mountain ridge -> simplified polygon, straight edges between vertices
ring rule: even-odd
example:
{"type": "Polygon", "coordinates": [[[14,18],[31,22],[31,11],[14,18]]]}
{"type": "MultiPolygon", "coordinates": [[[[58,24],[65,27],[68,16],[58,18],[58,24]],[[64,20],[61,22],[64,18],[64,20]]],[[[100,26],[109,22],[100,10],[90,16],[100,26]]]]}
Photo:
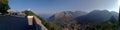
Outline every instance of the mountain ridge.
{"type": "MultiPolygon", "coordinates": [[[[79,30],[84,29],[85,27],[89,25],[94,27],[93,25],[97,24],[98,23],[98,24],[104,23],[104,24],[107,23],[107,21],[111,21],[112,23],[113,21],[116,22],[116,19],[118,19],[118,13],[115,12],[111,12],[106,10],[95,10],[90,12],[90,13],[85,13],[85,14],[84,13],[80,13],[81,11],[77,11],[78,13],[72,12],[72,11],[64,11],[62,13],[60,12],[60,13],[57,13],[52,16],[47,20],[55,24],[62,27],[62,28],[66,28],[67,27],[68,29],[72,29],[75,28],[77,26],[79,30]],[[84,28],[80,28],[80,27],[84,27],[84,28]],[[109,19],[113,18],[112,20],[109,19]],[[115,20],[114,18],[116,18],[115,20]],[[57,14],[57,16],[56,15],[57,14]],[[63,14],[61,15],[61,14],[63,14]],[[114,16],[112,17],[112,16],[114,16]],[[80,28],[80,29],[79,28],[80,28]]],[[[117,20],[118,21],[118,20],[117,20]]],[[[97,26],[97,25],[96,26],[97,26]]]]}

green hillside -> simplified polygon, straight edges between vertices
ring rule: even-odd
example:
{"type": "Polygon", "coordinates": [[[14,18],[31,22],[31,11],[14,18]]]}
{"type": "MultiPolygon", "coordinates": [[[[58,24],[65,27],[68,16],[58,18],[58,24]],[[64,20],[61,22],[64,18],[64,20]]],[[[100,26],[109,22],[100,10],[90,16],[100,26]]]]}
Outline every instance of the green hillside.
{"type": "Polygon", "coordinates": [[[41,17],[37,15],[33,12],[32,11],[24,10],[26,11],[22,11],[27,15],[29,16],[33,15],[31,16],[36,16],[40,19],[41,19],[43,25],[49,30],[61,30],[63,29],[59,27],[52,23],[47,21],[41,17]]]}

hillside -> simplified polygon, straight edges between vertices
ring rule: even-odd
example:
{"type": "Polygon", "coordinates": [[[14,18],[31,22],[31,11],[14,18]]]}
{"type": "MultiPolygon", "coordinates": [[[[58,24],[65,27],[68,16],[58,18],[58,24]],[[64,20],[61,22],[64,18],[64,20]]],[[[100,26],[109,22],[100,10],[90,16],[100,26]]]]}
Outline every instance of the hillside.
{"type": "Polygon", "coordinates": [[[63,28],[64,30],[64,28],[67,29],[65,28],[72,30],[76,29],[79,30],[86,30],[84,29],[88,30],[90,30],[86,28],[90,28],[92,30],[92,29],[97,30],[104,29],[103,27],[108,27],[106,29],[110,29],[111,28],[113,30],[115,30],[117,28],[118,24],[118,16],[119,18],[118,13],[114,12],[110,12],[106,10],[93,10],[95,11],[91,11],[90,13],[84,13],[81,11],[74,12],[70,11],[66,11],[58,13],[55,14],[48,19],[48,21],[49,21],[63,28]],[[109,27],[105,26],[107,25],[111,25],[109,27]],[[97,26],[100,26],[98,29],[97,26]]]}
{"type": "Polygon", "coordinates": [[[30,15],[35,16],[39,19],[40,19],[42,24],[49,30],[62,30],[62,28],[48,21],[47,21],[43,18],[37,15],[33,12],[32,11],[24,10],[26,11],[22,11],[27,15],[28,15],[32,16],[30,15]]]}
{"type": "Polygon", "coordinates": [[[109,20],[113,15],[117,15],[116,14],[112,14],[112,13],[106,10],[100,10],[102,11],[98,10],[95,10],[83,16],[80,16],[75,19],[81,23],[96,23],[99,22],[97,23],[109,20]]]}
{"type": "Polygon", "coordinates": [[[76,12],[68,11],[62,11],[64,12],[60,12],[56,13],[50,17],[49,17],[48,21],[49,21],[63,28],[64,29],[65,28],[69,28],[73,30],[73,29],[75,26],[76,25],[77,27],[77,23],[75,19],[74,21],[74,18],[80,16],[87,14],[86,12],[82,11],[74,11],[76,12]]]}

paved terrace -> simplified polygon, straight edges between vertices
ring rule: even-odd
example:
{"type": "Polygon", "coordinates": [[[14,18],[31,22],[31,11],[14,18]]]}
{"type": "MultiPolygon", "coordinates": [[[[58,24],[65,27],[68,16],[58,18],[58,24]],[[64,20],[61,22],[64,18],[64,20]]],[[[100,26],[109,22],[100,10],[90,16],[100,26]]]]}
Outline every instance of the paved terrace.
{"type": "Polygon", "coordinates": [[[30,18],[23,16],[24,17],[18,16],[11,16],[5,15],[7,16],[1,16],[0,14],[0,30],[47,30],[47,28],[42,25],[40,20],[36,17],[35,16],[31,18],[30,18]]]}

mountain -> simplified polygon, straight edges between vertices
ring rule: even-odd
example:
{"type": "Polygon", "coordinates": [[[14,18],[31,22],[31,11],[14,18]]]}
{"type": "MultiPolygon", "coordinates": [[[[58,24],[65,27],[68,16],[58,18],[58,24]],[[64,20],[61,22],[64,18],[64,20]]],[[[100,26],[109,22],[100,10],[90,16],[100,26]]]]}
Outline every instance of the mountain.
{"type": "Polygon", "coordinates": [[[113,16],[114,17],[118,20],[119,20],[119,13],[112,11],[111,13],[113,16]]]}
{"type": "Polygon", "coordinates": [[[86,24],[91,23],[98,23],[106,21],[108,21],[112,16],[117,17],[118,17],[118,13],[114,12],[110,12],[106,10],[95,10],[83,16],[76,17],[75,19],[80,23],[88,23],[86,24]]]}
{"type": "MultiPolygon", "coordinates": [[[[77,21],[73,19],[79,16],[81,16],[87,14],[86,12],[80,11],[74,11],[76,12],[68,11],[62,11],[64,12],[60,12],[55,14],[50,17],[49,17],[48,21],[52,21],[51,22],[56,24],[57,25],[62,27],[63,28],[64,28],[68,27],[69,24],[69,27],[74,26],[77,22],[75,22],[77,21]]],[[[72,29],[73,29],[73,28],[72,27],[72,29]]]]}
{"type": "Polygon", "coordinates": [[[72,12],[72,11],[63,11],[63,12],[59,12],[59,13],[57,13],[51,16],[51,17],[49,17],[48,21],[49,21],[57,25],[58,26],[62,27],[64,29],[65,28],[65,29],[70,29],[71,30],[77,29],[77,30],[90,30],[91,29],[91,30],[103,30],[104,29],[104,27],[107,27],[106,29],[110,30],[110,29],[116,29],[117,26],[118,26],[118,20],[119,20],[119,16],[118,13],[112,11],[112,12],[110,12],[106,10],[95,10],[88,13],[82,11],[75,11],[75,12],[72,12]],[[99,25],[100,27],[98,27],[99,25]],[[106,25],[108,25],[106,26],[106,25]],[[109,27],[108,26],[109,26],[109,27]],[[113,27],[114,26],[114,27],[113,27]]]}
{"type": "Polygon", "coordinates": [[[74,11],[76,12],[68,11],[62,11],[64,12],[60,12],[55,14],[50,17],[49,18],[49,19],[54,20],[63,19],[67,19],[74,18],[80,16],[87,14],[86,12],[80,11],[74,11]]]}

